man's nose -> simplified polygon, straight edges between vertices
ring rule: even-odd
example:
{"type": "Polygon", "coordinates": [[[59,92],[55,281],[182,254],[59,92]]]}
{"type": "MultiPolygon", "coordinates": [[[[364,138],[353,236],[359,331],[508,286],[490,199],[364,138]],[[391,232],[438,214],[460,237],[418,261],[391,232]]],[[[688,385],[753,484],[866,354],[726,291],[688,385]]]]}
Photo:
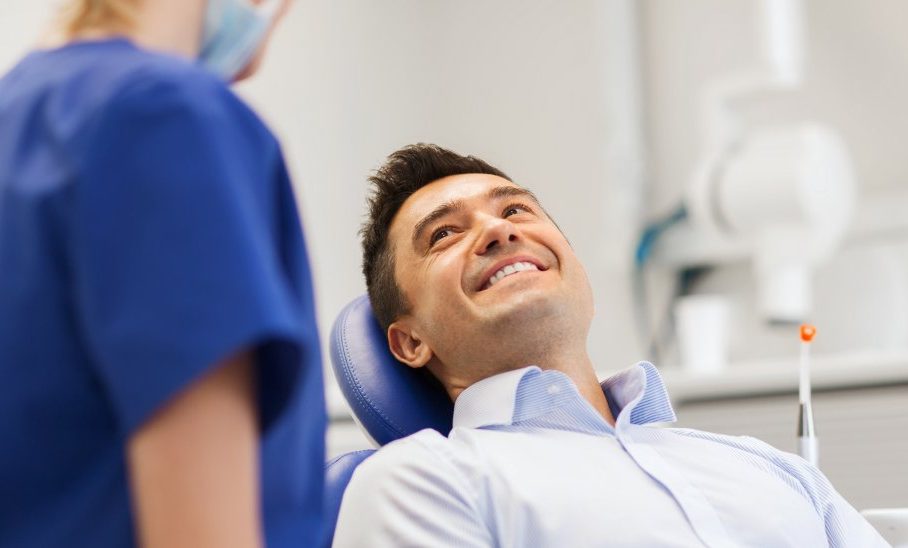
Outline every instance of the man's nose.
{"type": "Polygon", "coordinates": [[[482,222],[480,236],[476,243],[475,252],[478,255],[483,255],[488,253],[494,251],[508,243],[518,241],[518,232],[514,224],[505,219],[493,217],[490,217],[482,222]]]}

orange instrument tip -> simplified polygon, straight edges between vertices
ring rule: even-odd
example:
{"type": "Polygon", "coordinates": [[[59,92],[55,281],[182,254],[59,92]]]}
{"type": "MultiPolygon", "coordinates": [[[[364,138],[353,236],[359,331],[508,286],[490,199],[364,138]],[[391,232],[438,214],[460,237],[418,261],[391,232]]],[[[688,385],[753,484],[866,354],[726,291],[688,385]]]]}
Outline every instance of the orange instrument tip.
{"type": "Polygon", "coordinates": [[[816,329],[813,325],[807,324],[802,324],[800,327],[800,337],[803,342],[808,343],[812,341],[816,334],[816,329]]]}

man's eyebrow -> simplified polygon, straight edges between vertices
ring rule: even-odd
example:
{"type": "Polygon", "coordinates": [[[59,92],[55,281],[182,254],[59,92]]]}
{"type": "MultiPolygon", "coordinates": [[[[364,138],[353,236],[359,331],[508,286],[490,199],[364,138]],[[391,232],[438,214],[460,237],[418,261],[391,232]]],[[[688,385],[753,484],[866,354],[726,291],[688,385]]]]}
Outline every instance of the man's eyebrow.
{"type": "Polygon", "coordinates": [[[420,240],[425,229],[439,219],[456,212],[461,211],[466,207],[463,200],[453,200],[444,203],[435,208],[434,210],[420,220],[414,227],[412,240],[415,248],[420,240]]]}
{"type": "Polygon", "coordinates": [[[540,205],[537,197],[530,190],[520,187],[503,185],[491,189],[488,194],[489,198],[496,199],[507,197],[522,197],[527,198],[536,204],[540,205]]]}

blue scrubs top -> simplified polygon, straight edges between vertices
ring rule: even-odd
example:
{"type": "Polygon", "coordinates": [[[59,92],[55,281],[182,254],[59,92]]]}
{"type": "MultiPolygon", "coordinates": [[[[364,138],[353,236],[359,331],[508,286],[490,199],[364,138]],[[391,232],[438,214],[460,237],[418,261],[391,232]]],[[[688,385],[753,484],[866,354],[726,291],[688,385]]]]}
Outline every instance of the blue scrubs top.
{"type": "Polygon", "coordinates": [[[60,49],[33,53],[0,80],[0,547],[127,546],[135,542],[125,455],[126,442],[153,414],[222,359],[246,347],[256,350],[261,426],[261,501],[268,546],[309,546],[320,537],[326,411],[309,265],[291,186],[279,146],[262,122],[216,77],[181,59],[140,50],[124,39],[77,43],[60,49]]]}

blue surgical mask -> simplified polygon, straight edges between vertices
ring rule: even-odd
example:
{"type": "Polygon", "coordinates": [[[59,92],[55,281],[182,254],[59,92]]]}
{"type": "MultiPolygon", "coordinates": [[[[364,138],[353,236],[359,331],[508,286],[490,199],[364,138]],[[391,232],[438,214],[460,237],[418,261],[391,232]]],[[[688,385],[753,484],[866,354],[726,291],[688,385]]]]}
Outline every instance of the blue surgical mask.
{"type": "Polygon", "coordinates": [[[251,0],[208,0],[201,50],[199,57],[200,62],[209,69],[228,81],[233,81],[252,60],[267,35],[280,6],[281,0],[268,0],[257,6],[252,4],[251,0]]]}

